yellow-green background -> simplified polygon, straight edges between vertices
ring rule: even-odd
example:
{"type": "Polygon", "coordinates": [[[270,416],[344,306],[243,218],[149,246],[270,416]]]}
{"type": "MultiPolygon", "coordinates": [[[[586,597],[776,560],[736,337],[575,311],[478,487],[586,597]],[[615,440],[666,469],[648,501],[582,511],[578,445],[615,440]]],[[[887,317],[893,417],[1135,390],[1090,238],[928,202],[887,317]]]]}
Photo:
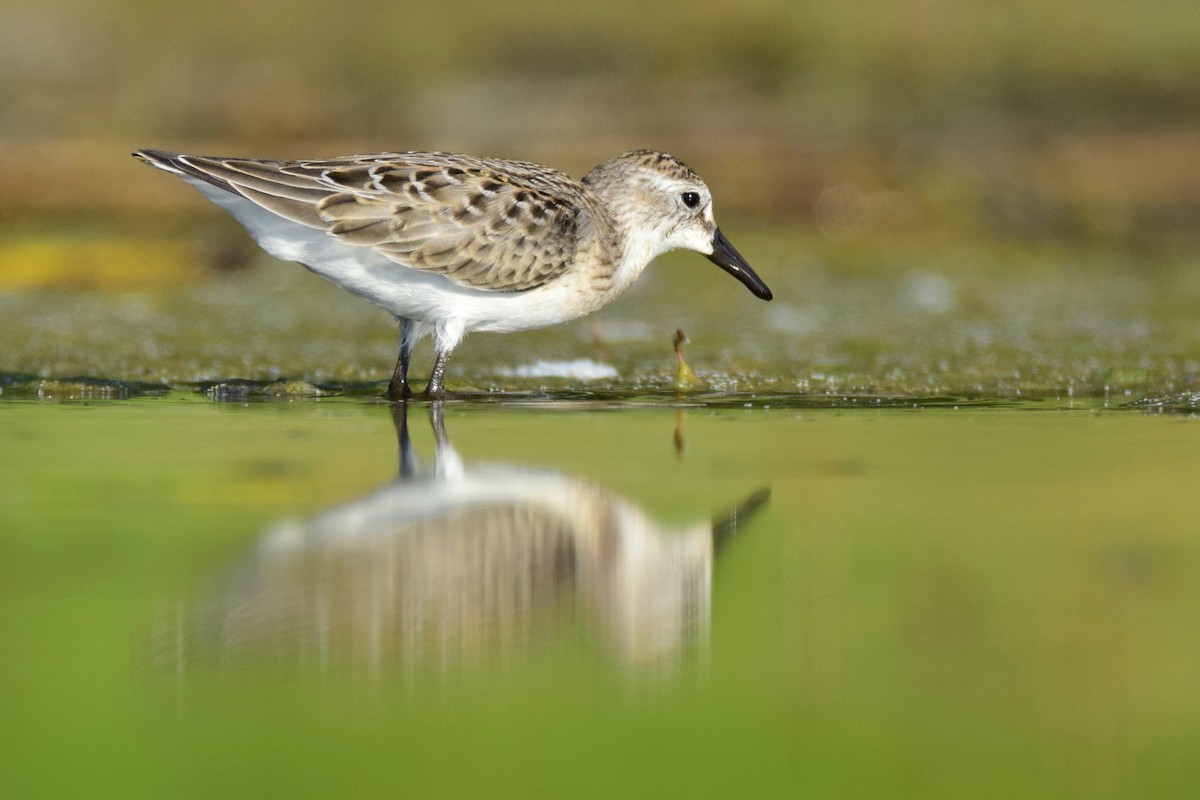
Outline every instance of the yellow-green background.
{"type": "Polygon", "coordinates": [[[625,359],[615,389],[671,369],[667,346],[677,326],[694,342],[696,369],[724,389],[943,395],[1082,394],[1185,399],[1195,392],[1200,353],[1198,242],[1200,203],[1200,18],[1188,2],[932,2],[557,3],[261,2],[14,2],[0,8],[0,364],[8,385],[77,378],[170,385],[279,377],[340,384],[386,379],[395,335],[386,316],[260,254],[236,224],[181,183],[127,157],[137,146],[259,156],[315,156],[402,149],[442,149],[541,161],[578,175],[608,156],[633,147],[665,148],[692,164],[713,186],[721,227],[774,289],[777,300],[765,307],[694,255],[669,258],[651,268],[632,295],[600,317],[554,334],[467,342],[449,376],[471,388],[530,388],[495,375],[547,351],[564,358],[594,356],[586,342],[617,340],[599,360],[625,359]],[[626,342],[602,324],[643,323],[626,342]],[[222,339],[212,328],[244,326],[248,333],[222,339]],[[288,306],[333,309],[329,315],[286,312],[288,306]]]}

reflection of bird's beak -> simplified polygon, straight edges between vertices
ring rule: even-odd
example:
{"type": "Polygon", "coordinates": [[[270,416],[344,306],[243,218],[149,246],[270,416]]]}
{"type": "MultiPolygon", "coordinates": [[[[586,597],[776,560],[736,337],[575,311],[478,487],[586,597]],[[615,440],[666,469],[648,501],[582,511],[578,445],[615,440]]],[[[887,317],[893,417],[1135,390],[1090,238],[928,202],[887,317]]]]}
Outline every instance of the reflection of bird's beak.
{"type": "Polygon", "coordinates": [[[738,279],[749,288],[754,295],[764,300],[771,300],[773,296],[771,291],[740,254],[717,228],[712,241],[713,251],[707,258],[738,279]]]}
{"type": "Polygon", "coordinates": [[[771,488],[764,488],[750,495],[736,507],[727,512],[723,516],[715,518],[712,525],[712,536],[714,551],[719,551],[732,539],[737,535],[739,527],[749,521],[762,508],[771,500],[771,488]]]}

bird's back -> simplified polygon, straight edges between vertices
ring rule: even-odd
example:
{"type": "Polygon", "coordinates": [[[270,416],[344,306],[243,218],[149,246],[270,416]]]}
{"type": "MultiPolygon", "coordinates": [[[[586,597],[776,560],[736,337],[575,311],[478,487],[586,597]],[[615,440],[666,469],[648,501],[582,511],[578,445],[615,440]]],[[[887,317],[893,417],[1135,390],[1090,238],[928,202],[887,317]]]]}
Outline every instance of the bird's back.
{"type": "Polygon", "coordinates": [[[179,175],[242,222],[268,252],[285,259],[301,261],[321,274],[331,252],[345,256],[357,249],[398,266],[443,276],[454,285],[485,291],[518,292],[538,288],[571,269],[579,251],[598,230],[612,226],[588,187],[563,173],[533,163],[439,153],[412,152],[298,161],[206,157],[145,150],[134,154],[150,164],[179,175]]]}

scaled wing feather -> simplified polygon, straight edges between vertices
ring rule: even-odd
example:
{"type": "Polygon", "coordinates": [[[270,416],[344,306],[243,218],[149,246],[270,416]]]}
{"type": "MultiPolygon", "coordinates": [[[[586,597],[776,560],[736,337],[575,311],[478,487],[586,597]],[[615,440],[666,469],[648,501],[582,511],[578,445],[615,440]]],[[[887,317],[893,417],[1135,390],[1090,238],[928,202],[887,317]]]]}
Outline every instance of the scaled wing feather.
{"type": "Polygon", "coordinates": [[[582,185],[567,176],[536,165],[478,159],[467,161],[435,153],[414,153],[301,162],[185,157],[187,165],[275,213],[299,223],[324,230],[346,244],[371,248],[400,265],[439,274],[460,285],[491,291],[522,291],[538,287],[564,273],[574,260],[580,229],[590,204],[582,185]]]}

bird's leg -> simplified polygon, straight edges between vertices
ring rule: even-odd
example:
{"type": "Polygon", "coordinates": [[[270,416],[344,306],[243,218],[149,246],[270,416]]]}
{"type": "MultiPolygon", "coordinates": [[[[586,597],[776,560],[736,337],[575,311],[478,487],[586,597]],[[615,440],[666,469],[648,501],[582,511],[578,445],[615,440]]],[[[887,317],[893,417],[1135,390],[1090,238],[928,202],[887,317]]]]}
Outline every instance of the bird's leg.
{"type": "Polygon", "coordinates": [[[408,383],[407,376],[411,354],[414,345],[411,334],[413,325],[410,320],[401,318],[399,322],[400,328],[399,354],[387,392],[387,396],[390,400],[397,401],[406,400],[412,397],[413,393],[408,383]]]}
{"type": "Polygon", "coordinates": [[[450,352],[449,350],[439,350],[437,353],[435,363],[428,383],[424,394],[426,398],[433,399],[444,398],[446,394],[444,383],[444,375],[450,352]]]}
{"type": "Polygon", "coordinates": [[[389,400],[396,401],[403,401],[411,398],[413,393],[407,382],[408,360],[408,353],[402,350],[395,366],[393,375],[389,383],[386,395],[389,400]]]}

